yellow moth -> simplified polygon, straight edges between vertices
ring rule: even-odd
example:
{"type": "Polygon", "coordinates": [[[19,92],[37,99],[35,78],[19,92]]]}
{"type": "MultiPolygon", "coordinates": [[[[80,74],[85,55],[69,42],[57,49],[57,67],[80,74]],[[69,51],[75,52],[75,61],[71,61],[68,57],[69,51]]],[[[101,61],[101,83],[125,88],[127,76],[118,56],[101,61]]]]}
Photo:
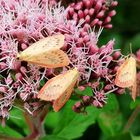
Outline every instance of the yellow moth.
{"type": "Polygon", "coordinates": [[[131,88],[132,92],[132,96],[131,94],[133,100],[135,100],[136,96],[136,85],[137,87],[136,80],[136,62],[135,58],[131,56],[131,57],[126,59],[124,63],[121,65],[117,71],[116,77],[115,80],[115,85],[116,85],[123,88],[131,88]]]}
{"type": "Polygon", "coordinates": [[[70,97],[75,85],[78,80],[79,76],[79,73],[77,69],[75,68],[71,70],[69,70],[66,72],[62,74],[60,74],[54,77],[48,81],[47,82],[42,88],[39,92],[38,94],[38,98],[42,100],[49,101],[54,101],[53,104],[54,111],[56,111],[56,112],[60,110],[70,97]]]}
{"type": "Polygon", "coordinates": [[[47,37],[38,41],[34,43],[25,50],[19,54],[17,56],[18,59],[29,62],[30,63],[37,64],[37,65],[49,68],[54,68],[66,66],[69,64],[69,59],[66,53],[63,52],[65,51],[60,50],[61,46],[62,48],[64,44],[64,35],[60,34],[59,35],[55,35],[47,37]]]}

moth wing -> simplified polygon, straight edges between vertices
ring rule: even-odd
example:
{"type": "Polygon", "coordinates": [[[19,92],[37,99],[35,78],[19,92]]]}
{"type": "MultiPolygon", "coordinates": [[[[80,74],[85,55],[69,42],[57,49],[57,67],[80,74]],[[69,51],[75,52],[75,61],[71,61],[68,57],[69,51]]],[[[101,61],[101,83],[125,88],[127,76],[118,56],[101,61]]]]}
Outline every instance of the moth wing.
{"type": "Polygon", "coordinates": [[[115,84],[118,86],[123,88],[132,86],[135,80],[136,74],[136,62],[135,58],[131,57],[125,61],[120,67],[117,72],[115,80],[115,84]]]}
{"type": "Polygon", "coordinates": [[[59,49],[62,47],[63,47],[64,43],[64,35],[60,34],[61,35],[57,35],[49,36],[45,38],[41,39],[38,41],[29,46],[29,47],[19,54],[19,57],[21,57],[25,55],[25,56],[31,54],[29,55],[35,54],[41,51],[42,53],[42,49],[44,51],[50,50],[54,48],[59,49]]]}
{"type": "Polygon", "coordinates": [[[39,98],[43,100],[50,101],[58,99],[72,84],[76,82],[79,76],[79,72],[77,70],[73,69],[74,70],[70,70],[63,74],[61,74],[49,80],[42,88],[39,92],[38,97],[39,98]]]}
{"type": "Polygon", "coordinates": [[[40,52],[38,53],[33,56],[33,55],[28,56],[30,57],[26,57],[25,61],[29,62],[30,63],[37,64],[37,65],[49,68],[54,68],[61,67],[69,65],[70,60],[69,59],[66,53],[65,54],[62,50],[56,49],[52,49],[54,50],[48,51],[44,52],[46,51],[40,52]]]}
{"type": "Polygon", "coordinates": [[[61,94],[62,91],[63,93],[63,87],[64,86],[60,85],[60,79],[57,79],[60,77],[56,76],[58,77],[55,77],[51,79],[48,81],[47,82],[41,89],[39,92],[37,97],[41,99],[42,100],[49,101],[56,100],[61,94]]]}
{"type": "Polygon", "coordinates": [[[72,83],[67,89],[59,98],[54,101],[53,106],[54,111],[57,112],[63,107],[70,97],[74,88],[74,87],[76,83],[77,82],[73,83],[72,83]]]}
{"type": "Polygon", "coordinates": [[[136,80],[132,86],[131,91],[132,89],[131,93],[132,91],[131,95],[133,100],[135,101],[137,94],[137,85],[136,80]]]}
{"type": "Polygon", "coordinates": [[[28,62],[37,64],[43,66],[45,66],[49,68],[53,68],[58,67],[54,65],[58,65],[59,68],[60,67],[65,66],[69,64],[69,59],[66,53],[59,49],[64,45],[64,35],[54,35],[40,40],[30,46],[25,50],[16,56],[21,60],[23,60],[28,62]]]}

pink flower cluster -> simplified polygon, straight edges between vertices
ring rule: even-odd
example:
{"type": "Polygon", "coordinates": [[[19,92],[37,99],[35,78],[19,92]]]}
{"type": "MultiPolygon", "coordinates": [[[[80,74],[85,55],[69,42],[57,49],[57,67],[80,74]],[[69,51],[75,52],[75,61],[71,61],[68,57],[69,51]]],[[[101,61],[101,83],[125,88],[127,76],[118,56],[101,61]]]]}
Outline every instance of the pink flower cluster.
{"type": "MultiPolygon", "coordinates": [[[[42,105],[42,103],[36,97],[41,86],[41,81],[46,81],[53,76],[54,69],[41,68],[35,65],[28,64],[27,62],[21,62],[16,59],[17,53],[24,50],[32,44],[40,39],[51,35],[60,33],[65,35],[65,44],[62,49],[67,53],[71,62],[70,63],[69,67],[77,67],[80,73],[80,84],[83,90],[86,86],[90,86],[93,90],[93,96],[90,97],[86,95],[82,97],[82,101],[84,102],[85,106],[92,105],[99,107],[103,107],[107,99],[106,95],[111,92],[115,91],[121,94],[123,90],[115,86],[113,82],[115,73],[119,64],[112,60],[119,60],[121,56],[120,52],[113,49],[114,45],[114,40],[109,41],[107,44],[99,48],[97,44],[100,35],[104,27],[109,28],[113,26],[110,23],[111,17],[115,15],[113,8],[117,5],[117,1],[111,1],[108,3],[104,0],[83,0],[77,3],[73,3],[69,6],[66,9],[54,0],[0,0],[0,117],[5,118],[9,117],[9,111],[12,109],[15,98],[23,101],[24,107],[33,116],[42,105]],[[104,86],[100,88],[102,82],[104,86]],[[99,27],[98,30],[94,28],[99,27]]],[[[76,112],[80,111],[81,102],[73,107],[76,112]]],[[[62,69],[66,71],[66,68],[62,69]]]]}
{"type": "Polygon", "coordinates": [[[112,28],[112,24],[110,24],[111,18],[116,14],[116,10],[115,12],[114,7],[116,7],[118,3],[117,1],[107,0],[82,0],[78,2],[70,4],[67,9],[68,11],[68,16],[67,14],[68,19],[72,19],[77,22],[78,24],[81,19],[85,20],[85,24],[84,22],[83,26],[85,29],[88,26],[93,27],[97,26],[99,27],[112,28]]]}

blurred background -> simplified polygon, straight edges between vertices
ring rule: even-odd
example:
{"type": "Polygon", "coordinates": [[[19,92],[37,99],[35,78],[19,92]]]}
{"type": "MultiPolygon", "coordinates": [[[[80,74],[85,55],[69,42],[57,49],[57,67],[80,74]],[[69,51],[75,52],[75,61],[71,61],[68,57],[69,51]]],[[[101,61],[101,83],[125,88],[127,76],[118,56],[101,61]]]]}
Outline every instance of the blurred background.
{"type": "Polygon", "coordinates": [[[124,53],[126,53],[128,50],[129,52],[129,44],[132,43],[132,49],[134,53],[139,47],[140,49],[140,43],[139,45],[140,37],[140,10],[139,5],[140,7],[140,2],[139,0],[135,0],[135,2],[130,0],[118,0],[118,5],[116,8],[117,15],[112,18],[113,27],[111,30],[107,30],[103,32],[101,41],[102,39],[105,40],[112,38],[115,38],[116,42],[116,48],[121,48],[124,53]]]}

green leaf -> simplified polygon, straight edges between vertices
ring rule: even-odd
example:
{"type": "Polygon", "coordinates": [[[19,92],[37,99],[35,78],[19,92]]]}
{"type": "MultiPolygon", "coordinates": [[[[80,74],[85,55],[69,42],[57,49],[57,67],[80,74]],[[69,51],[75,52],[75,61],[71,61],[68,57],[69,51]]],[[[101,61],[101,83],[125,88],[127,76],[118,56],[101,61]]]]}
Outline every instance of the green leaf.
{"type": "Polygon", "coordinates": [[[22,135],[16,131],[12,128],[7,125],[4,127],[3,128],[0,124],[0,135],[3,135],[11,137],[15,138],[13,137],[18,138],[22,138],[22,135]]]}
{"type": "Polygon", "coordinates": [[[45,79],[42,79],[40,82],[40,86],[44,86],[46,82],[45,83],[45,79]]]}
{"type": "Polygon", "coordinates": [[[124,118],[126,118],[125,122],[126,121],[127,121],[132,112],[132,110],[130,110],[130,103],[132,100],[131,96],[130,96],[128,91],[125,91],[127,92],[123,94],[118,98],[120,109],[120,110],[123,114],[124,118]]]}
{"type": "Polygon", "coordinates": [[[107,104],[103,107],[102,111],[104,112],[113,113],[117,113],[115,112],[119,111],[119,106],[116,96],[113,94],[109,94],[108,97],[107,104]]]}
{"type": "Polygon", "coordinates": [[[82,91],[78,89],[79,88],[74,89],[74,94],[72,94],[71,99],[71,100],[75,100],[75,101],[79,100],[79,96],[85,96],[83,95],[92,96],[93,94],[93,92],[91,87],[86,87],[85,90],[82,91]]]}
{"type": "Polygon", "coordinates": [[[140,140],[140,136],[135,136],[131,134],[132,140],[140,140]]]}
{"type": "Polygon", "coordinates": [[[23,110],[20,110],[22,109],[15,107],[17,108],[13,108],[10,113],[10,117],[11,116],[9,120],[10,122],[11,123],[15,125],[16,125],[17,129],[17,131],[18,131],[24,134],[24,135],[28,135],[29,134],[29,130],[28,126],[25,121],[23,114],[23,110]]]}
{"type": "MultiPolygon", "coordinates": [[[[66,139],[74,139],[79,137],[83,135],[83,133],[88,127],[96,122],[96,119],[99,113],[99,109],[92,107],[88,107],[87,110],[87,114],[79,114],[75,113],[72,109],[72,105],[73,106],[75,102],[71,100],[69,100],[63,108],[58,112],[59,120],[54,129],[51,135],[54,135],[61,138],[66,139]]],[[[47,118],[46,120],[46,126],[47,124],[47,118]]]]}
{"type": "Polygon", "coordinates": [[[50,129],[54,129],[57,125],[59,121],[60,117],[60,113],[53,112],[49,112],[47,115],[46,119],[45,120],[45,125],[50,129]]]}
{"type": "Polygon", "coordinates": [[[44,137],[38,140],[69,140],[67,139],[53,135],[48,135],[44,137]]]}
{"type": "Polygon", "coordinates": [[[104,134],[108,136],[113,135],[120,132],[122,128],[122,114],[119,113],[113,114],[112,115],[107,113],[101,113],[98,119],[98,122],[100,127],[104,134]]]}
{"type": "Polygon", "coordinates": [[[119,134],[119,135],[108,138],[107,140],[133,140],[130,133],[126,133],[124,134],[119,134]]]}
{"type": "Polygon", "coordinates": [[[99,84],[100,87],[98,87],[102,90],[104,87],[104,82],[100,82],[100,86],[99,84]]]}
{"type": "Polygon", "coordinates": [[[98,121],[99,126],[105,135],[109,136],[112,135],[112,136],[115,135],[115,134],[120,132],[122,127],[123,121],[122,115],[119,111],[119,106],[116,98],[115,95],[111,94],[113,95],[109,94],[108,102],[105,107],[101,110],[101,113],[99,114],[98,121]]]}
{"type": "Polygon", "coordinates": [[[4,78],[0,73],[0,80],[2,80],[4,78]]]}
{"type": "Polygon", "coordinates": [[[108,140],[140,140],[140,136],[135,136],[129,132],[121,134],[114,136],[113,136],[107,139],[108,140]]]}
{"type": "Polygon", "coordinates": [[[135,109],[139,104],[140,106],[140,98],[136,98],[136,100],[135,101],[131,101],[130,105],[130,109],[135,109]]]}
{"type": "Polygon", "coordinates": [[[12,72],[10,73],[13,80],[16,81],[15,72],[14,71],[10,71],[12,72]]]}
{"type": "Polygon", "coordinates": [[[90,87],[86,87],[85,90],[81,91],[77,88],[76,90],[75,88],[75,93],[80,94],[78,95],[83,95],[92,96],[93,94],[92,88],[90,87]]]}

